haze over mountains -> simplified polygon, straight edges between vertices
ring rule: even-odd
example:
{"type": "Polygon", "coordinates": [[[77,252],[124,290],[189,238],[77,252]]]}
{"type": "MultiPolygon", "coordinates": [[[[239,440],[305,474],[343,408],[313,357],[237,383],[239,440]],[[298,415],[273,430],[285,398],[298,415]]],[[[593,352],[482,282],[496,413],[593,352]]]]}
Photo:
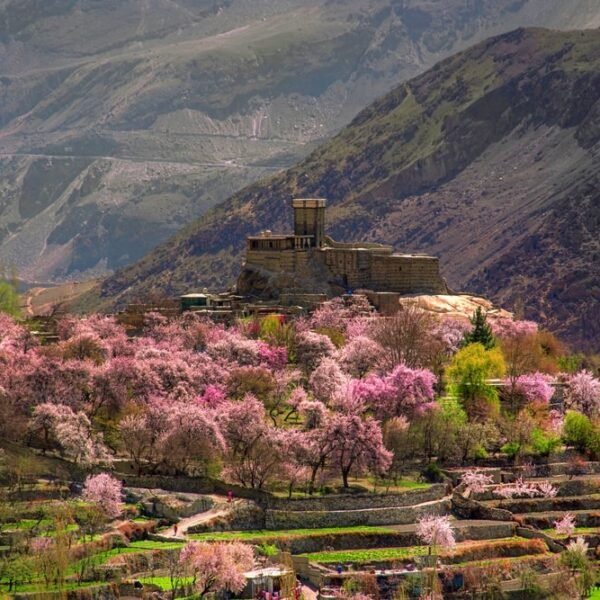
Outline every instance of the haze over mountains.
{"type": "MultiPolygon", "coordinates": [[[[16,266],[22,279],[48,281],[101,275],[130,263],[239,188],[308,154],[320,141],[337,131],[370,101],[449,54],[487,36],[522,25],[575,28],[600,26],[600,2],[587,0],[239,0],[0,0],[0,262],[16,266]]],[[[438,141],[411,143],[411,129],[422,125],[409,119],[366,138],[350,168],[344,145],[326,146],[296,170],[274,181],[237,197],[205,222],[226,218],[225,228],[209,235],[205,225],[188,230],[199,235],[188,266],[171,254],[184,237],[159,249],[140,266],[107,282],[104,294],[122,293],[130,276],[146,277],[148,265],[169,267],[172,258],[177,268],[167,287],[177,291],[193,285],[228,283],[239,255],[241,236],[266,224],[284,224],[289,194],[320,189],[338,205],[332,224],[335,234],[348,237],[370,234],[408,247],[442,253],[451,282],[460,287],[473,284],[491,292],[511,283],[510,265],[494,275],[491,247],[504,249],[504,238],[483,249],[491,275],[477,275],[473,249],[459,251],[463,240],[460,227],[443,230],[441,225],[459,223],[465,205],[472,203],[474,215],[483,196],[496,217],[508,219],[516,227],[530,227],[518,208],[524,195],[498,184],[501,170],[530,164],[531,174],[554,157],[561,166],[543,179],[522,174],[525,188],[540,180],[538,210],[546,210],[548,196],[569,183],[558,176],[570,169],[567,150],[583,157],[573,163],[575,174],[588,166],[591,149],[544,118],[536,129],[517,119],[509,124],[524,127],[521,134],[503,127],[504,147],[495,135],[485,134],[487,153],[474,164],[472,152],[452,166],[425,161],[425,171],[439,169],[445,177],[466,167],[464,185],[479,178],[479,186],[461,187],[458,179],[423,195],[421,186],[439,182],[419,176],[408,183],[391,178],[392,170],[410,164],[409,150],[426,161],[438,141]],[[383,156],[375,149],[382,135],[398,160],[389,166],[375,164],[383,156]],[[495,159],[510,161],[519,147],[526,160],[500,168],[495,159]],[[246,205],[257,213],[241,220],[231,207],[246,205]],[[224,266],[218,278],[212,270],[224,266]]],[[[519,70],[520,59],[515,56],[493,85],[519,70]]],[[[495,222],[488,217],[472,217],[489,227],[495,222]]],[[[443,132],[458,118],[448,114],[443,132]]],[[[429,98],[415,96],[415,108],[429,98]]],[[[399,92],[376,105],[385,107],[399,92]]]]}
{"type": "Polygon", "coordinates": [[[522,303],[528,316],[537,319],[579,347],[600,350],[600,30],[553,32],[541,29],[522,29],[485,41],[436,65],[429,71],[401,85],[360,113],[349,126],[290,170],[241,191],[137,263],[105,280],[101,289],[101,302],[111,306],[161,289],[174,294],[206,285],[216,288],[228,285],[238,272],[245,236],[263,229],[286,230],[290,227],[292,197],[326,197],[330,200],[329,231],[339,240],[360,239],[387,242],[402,250],[427,251],[441,256],[443,270],[452,288],[484,293],[508,307],[522,303]]]}

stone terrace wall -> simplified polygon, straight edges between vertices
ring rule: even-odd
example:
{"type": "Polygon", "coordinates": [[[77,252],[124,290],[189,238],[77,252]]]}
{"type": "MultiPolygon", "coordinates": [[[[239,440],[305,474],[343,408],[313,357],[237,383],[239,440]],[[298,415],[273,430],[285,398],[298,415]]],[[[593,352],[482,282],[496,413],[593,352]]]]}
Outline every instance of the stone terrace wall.
{"type": "MultiPolygon", "coordinates": [[[[369,549],[373,548],[402,547],[420,545],[421,543],[414,532],[388,531],[384,530],[380,531],[344,531],[326,534],[317,533],[310,535],[282,537],[278,535],[272,538],[264,538],[263,541],[267,543],[274,543],[283,550],[296,554],[324,551],[330,549],[337,550],[346,550],[358,548],[369,549]]],[[[488,524],[484,527],[479,526],[459,527],[455,529],[456,541],[473,540],[484,540],[515,536],[516,523],[507,523],[499,522],[488,524]]]]}
{"type": "Polygon", "coordinates": [[[427,489],[406,491],[401,493],[385,494],[349,494],[307,498],[291,499],[272,497],[268,498],[268,508],[273,510],[292,511],[329,511],[350,510],[371,509],[409,506],[441,499],[445,493],[445,484],[436,484],[427,489]]]}
{"type": "Polygon", "coordinates": [[[208,478],[178,477],[155,475],[157,476],[143,476],[139,477],[134,475],[116,472],[115,475],[124,482],[126,487],[157,489],[175,492],[180,492],[202,494],[214,494],[227,495],[228,491],[232,491],[235,497],[249,499],[262,503],[266,503],[271,494],[227,483],[217,480],[208,478]]]}
{"type": "Polygon", "coordinates": [[[297,511],[267,510],[266,519],[266,529],[283,529],[336,527],[366,525],[385,525],[414,523],[418,518],[425,514],[449,514],[451,506],[450,499],[445,499],[422,506],[389,507],[370,509],[323,511],[297,511]]]}

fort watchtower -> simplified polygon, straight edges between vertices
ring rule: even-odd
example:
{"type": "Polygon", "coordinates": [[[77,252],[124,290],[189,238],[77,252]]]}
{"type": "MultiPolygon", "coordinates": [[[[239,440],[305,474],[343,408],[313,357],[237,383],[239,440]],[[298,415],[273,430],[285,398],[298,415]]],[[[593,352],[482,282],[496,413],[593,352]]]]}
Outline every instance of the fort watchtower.
{"type": "Polygon", "coordinates": [[[312,236],[312,242],[310,246],[320,248],[324,245],[325,231],[325,223],[326,199],[293,199],[292,204],[294,212],[294,234],[299,237],[312,236]]]}

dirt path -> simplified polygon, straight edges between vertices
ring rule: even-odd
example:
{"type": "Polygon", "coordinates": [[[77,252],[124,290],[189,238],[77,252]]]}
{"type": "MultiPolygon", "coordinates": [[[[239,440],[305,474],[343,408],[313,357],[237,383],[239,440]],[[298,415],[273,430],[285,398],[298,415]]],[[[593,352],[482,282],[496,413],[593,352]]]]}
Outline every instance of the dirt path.
{"type": "Polygon", "coordinates": [[[317,600],[318,596],[318,592],[313,588],[303,583],[302,588],[302,598],[305,600],[317,600]]]}
{"type": "Polygon", "coordinates": [[[187,536],[187,530],[191,527],[204,523],[216,517],[225,516],[229,513],[234,506],[240,502],[239,499],[229,503],[220,498],[217,504],[210,510],[196,514],[186,518],[181,519],[177,524],[165,530],[160,532],[160,536],[171,538],[178,538],[185,539],[187,536]],[[175,526],[177,529],[177,534],[175,531],[175,526]]]}

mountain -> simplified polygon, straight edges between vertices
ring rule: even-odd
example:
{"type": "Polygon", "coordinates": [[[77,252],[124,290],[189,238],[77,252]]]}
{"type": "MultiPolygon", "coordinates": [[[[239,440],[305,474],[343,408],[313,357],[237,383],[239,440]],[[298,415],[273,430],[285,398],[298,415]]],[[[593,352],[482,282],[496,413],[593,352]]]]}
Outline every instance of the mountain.
{"type": "Polygon", "coordinates": [[[0,263],[16,267],[21,278],[30,281],[61,281],[103,275],[132,262],[246,184],[293,164],[342,127],[367,103],[453,52],[487,36],[528,23],[560,28],[600,26],[600,4],[595,0],[242,0],[0,0],[0,263]]]}
{"type": "Polygon", "coordinates": [[[329,200],[328,229],[339,240],[359,239],[391,243],[399,250],[424,251],[440,256],[443,272],[452,288],[486,294],[507,306],[524,305],[528,317],[538,319],[571,342],[598,351],[600,341],[600,30],[558,32],[539,29],[520,29],[483,42],[444,61],[387,94],[359,114],[351,124],[293,168],[242,190],[136,263],[102,282],[99,301],[111,306],[161,290],[173,294],[207,286],[219,289],[231,283],[237,274],[246,235],[264,229],[289,230],[291,214],[289,205],[291,197],[325,197],[329,200]]]}

